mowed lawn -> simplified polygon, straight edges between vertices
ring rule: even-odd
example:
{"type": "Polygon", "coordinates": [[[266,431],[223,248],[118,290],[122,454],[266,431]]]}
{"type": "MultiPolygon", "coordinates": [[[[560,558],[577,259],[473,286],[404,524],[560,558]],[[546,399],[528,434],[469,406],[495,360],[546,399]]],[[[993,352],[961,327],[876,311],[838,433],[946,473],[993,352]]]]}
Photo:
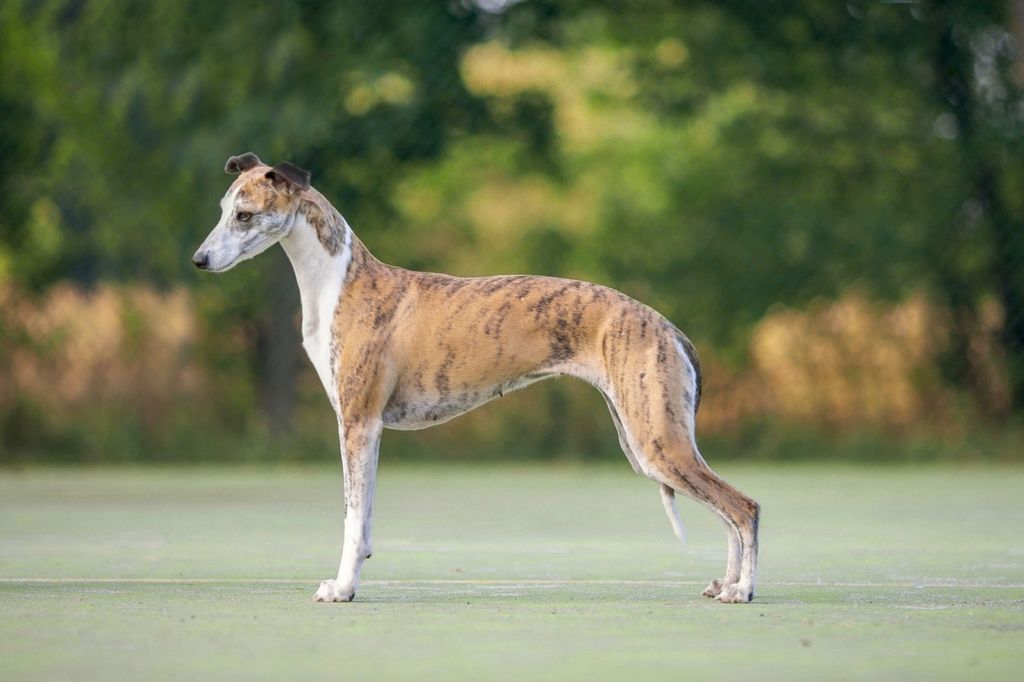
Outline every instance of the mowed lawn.
{"type": "Polygon", "coordinates": [[[661,509],[656,486],[621,466],[571,467],[554,464],[474,467],[389,465],[385,460],[379,480],[373,557],[365,565],[361,590],[352,604],[313,604],[310,598],[321,579],[334,577],[340,548],[343,504],[340,468],[51,470],[0,473],[0,679],[59,679],[456,679],[633,680],[656,679],[1019,679],[1024,668],[1024,467],[722,466],[721,473],[763,504],[759,597],[752,605],[721,605],[698,594],[724,568],[725,536],[717,519],[689,501],[680,505],[690,536],[687,548],[679,548],[661,509]]]}

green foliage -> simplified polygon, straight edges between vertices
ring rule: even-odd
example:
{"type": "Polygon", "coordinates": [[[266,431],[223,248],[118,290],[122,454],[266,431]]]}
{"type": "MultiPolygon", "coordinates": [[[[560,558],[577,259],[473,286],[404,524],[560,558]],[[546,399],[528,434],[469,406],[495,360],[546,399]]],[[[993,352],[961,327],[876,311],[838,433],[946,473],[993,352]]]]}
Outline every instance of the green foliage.
{"type": "Polygon", "coordinates": [[[20,220],[5,229],[4,252],[33,248],[34,259],[12,258],[16,277],[41,284],[61,276],[81,279],[142,277],[161,282],[178,281],[188,269],[189,248],[215,220],[216,200],[226,184],[220,169],[228,155],[252,148],[268,159],[293,159],[314,168],[318,186],[370,226],[387,210],[388,181],[401,163],[437,156],[453,123],[465,128],[480,118],[454,71],[461,44],[476,37],[474,12],[452,13],[439,4],[393,3],[370,10],[364,3],[100,2],[5,3],[3,11],[5,133],[17,147],[8,172],[18,171],[11,202],[21,200],[20,220]]]}
{"type": "MultiPolygon", "coordinates": [[[[627,11],[592,3],[280,2],[7,1],[0,12],[0,281],[38,292],[63,279],[89,286],[111,280],[195,287],[201,328],[198,361],[214,379],[204,405],[216,414],[227,439],[258,440],[277,419],[260,415],[267,396],[294,393],[292,386],[267,385],[266,356],[283,353],[272,325],[293,323],[294,309],[275,304],[293,284],[277,253],[216,279],[194,277],[187,257],[215,220],[225,157],[245,150],[302,164],[378,256],[400,265],[470,274],[519,271],[587,278],[616,286],[660,309],[733,369],[746,364],[752,330],[774,306],[800,307],[856,289],[883,300],[923,291],[951,314],[952,340],[942,371],[985,414],[1005,416],[1024,404],[1024,130],[1019,26],[1006,2],[834,3],[675,2],[643,0],[627,11]],[[1003,315],[993,362],[1006,374],[1010,399],[999,399],[979,376],[975,334],[994,305],[1003,315]]],[[[0,418],[9,445],[66,450],[62,444],[92,442],[87,452],[188,442],[168,435],[191,418],[189,404],[159,429],[106,428],[60,424],[23,399],[0,418]]],[[[595,447],[593,417],[565,411],[573,389],[549,389],[483,438],[495,449],[529,423],[537,451],[566,452],[595,447]],[[575,415],[586,428],[562,430],[549,415],[575,415]]],[[[304,384],[286,372],[282,381],[299,386],[296,425],[315,404],[304,384]]],[[[325,438],[291,434],[308,444],[325,438]]],[[[332,431],[313,419],[316,434],[332,431]]],[[[109,415],[131,406],[106,406],[109,415]]]]}

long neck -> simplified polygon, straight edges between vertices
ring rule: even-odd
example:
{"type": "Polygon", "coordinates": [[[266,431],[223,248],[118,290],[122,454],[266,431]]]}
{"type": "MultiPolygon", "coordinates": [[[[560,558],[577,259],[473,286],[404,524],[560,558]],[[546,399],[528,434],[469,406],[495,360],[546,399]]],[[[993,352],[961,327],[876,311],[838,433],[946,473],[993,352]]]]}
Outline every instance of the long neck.
{"type": "Polygon", "coordinates": [[[342,216],[318,193],[301,203],[291,230],[281,243],[294,269],[300,293],[303,318],[302,330],[304,338],[316,337],[320,331],[329,332],[336,308],[344,292],[345,284],[369,260],[374,260],[358,240],[342,216]]]}

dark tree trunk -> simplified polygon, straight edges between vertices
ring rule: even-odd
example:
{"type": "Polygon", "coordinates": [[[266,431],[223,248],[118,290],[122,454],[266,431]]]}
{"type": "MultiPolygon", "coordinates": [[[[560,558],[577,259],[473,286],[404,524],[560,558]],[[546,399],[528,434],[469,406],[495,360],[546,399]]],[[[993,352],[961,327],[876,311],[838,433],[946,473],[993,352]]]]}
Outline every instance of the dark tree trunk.
{"type": "Polygon", "coordinates": [[[286,434],[291,430],[299,366],[300,335],[297,324],[299,305],[299,296],[292,269],[284,253],[278,248],[265,255],[270,259],[264,286],[268,309],[260,321],[258,349],[260,370],[259,377],[260,403],[272,435],[276,437],[286,434]]]}
{"type": "Polygon", "coordinates": [[[1011,393],[1010,408],[1014,410],[1024,409],[1024,276],[1024,226],[1008,212],[998,193],[998,181],[995,171],[986,164],[979,168],[977,195],[988,215],[988,225],[992,240],[992,262],[990,268],[995,291],[1004,311],[1005,320],[999,337],[1006,356],[1008,376],[1011,393]]]}
{"type": "MultiPolygon", "coordinates": [[[[1024,222],[1019,215],[1014,215],[1004,210],[1004,218],[993,224],[998,258],[996,265],[998,286],[1006,317],[1002,340],[1008,354],[1010,376],[1012,388],[1012,407],[1016,411],[1024,410],[1024,222]]],[[[1012,0],[1009,9],[1010,29],[1017,41],[1017,52],[1014,67],[1014,85],[1019,91],[1024,89],[1024,0],[1012,0]]],[[[992,176],[987,184],[994,196],[998,196],[996,178],[992,176]]],[[[1001,208],[1005,208],[1005,204],[997,203],[1001,208]]],[[[1024,188],[1019,189],[1024,194],[1024,188]]]]}
{"type": "MultiPolygon", "coordinates": [[[[984,277],[1004,308],[1005,320],[1000,339],[1006,357],[1011,393],[1011,408],[1024,407],[1024,279],[1020,276],[1024,261],[1024,225],[1008,208],[1000,192],[1000,179],[997,155],[999,151],[977,134],[977,104],[972,79],[973,58],[966,38],[956,39],[958,20],[966,23],[958,29],[966,36],[971,28],[964,5],[946,0],[935,0],[931,8],[936,93],[943,107],[952,113],[957,123],[959,148],[970,192],[961,211],[951,239],[939,239],[949,253],[937,253],[942,288],[948,297],[958,323],[954,325],[952,351],[959,354],[968,352],[971,331],[961,321],[976,318],[976,306],[980,295],[959,272],[957,248],[970,232],[989,240],[991,259],[984,277]]],[[[987,393],[980,377],[974,376],[969,359],[955,359],[950,365],[966,372],[964,376],[954,377],[966,384],[985,405],[987,393]]],[[[996,18],[985,16],[990,22],[996,18]]]]}

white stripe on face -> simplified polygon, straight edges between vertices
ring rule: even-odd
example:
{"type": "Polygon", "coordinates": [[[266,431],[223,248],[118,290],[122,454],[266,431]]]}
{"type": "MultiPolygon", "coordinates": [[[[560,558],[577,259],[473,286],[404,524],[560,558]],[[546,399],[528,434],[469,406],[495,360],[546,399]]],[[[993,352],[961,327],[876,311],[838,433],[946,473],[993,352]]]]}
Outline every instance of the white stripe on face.
{"type": "Polygon", "coordinates": [[[237,209],[237,200],[242,184],[238,183],[232,186],[221,200],[222,214],[217,224],[197,251],[196,256],[204,255],[207,265],[203,268],[212,272],[224,272],[238,263],[258,255],[275,243],[287,233],[287,223],[281,222],[254,226],[249,229],[234,229],[234,216],[237,209]]]}

